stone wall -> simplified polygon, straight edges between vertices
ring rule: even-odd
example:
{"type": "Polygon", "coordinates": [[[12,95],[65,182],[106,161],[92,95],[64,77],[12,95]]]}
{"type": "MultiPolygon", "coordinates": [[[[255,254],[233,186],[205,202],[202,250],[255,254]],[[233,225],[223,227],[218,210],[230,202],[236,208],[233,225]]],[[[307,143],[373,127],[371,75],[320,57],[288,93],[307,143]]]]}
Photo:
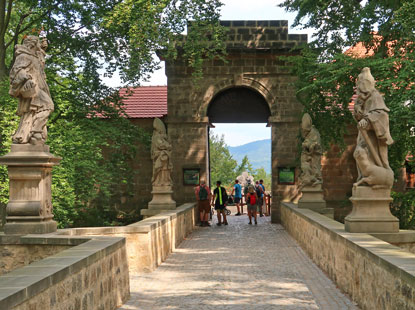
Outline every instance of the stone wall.
{"type": "Polygon", "coordinates": [[[150,272],[156,269],[179,244],[183,241],[186,236],[192,232],[198,220],[198,215],[197,208],[195,203],[190,203],[181,206],[174,210],[163,213],[124,227],[108,227],[86,228],[79,228],[64,230],[60,230],[58,234],[69,234],[79,236],[98,235],[122,237],[126,239],[127,256],[128,260],[130,273],[133,274],[145,272],[150,272]]]}
{"type": "Polygon", "coordinates": [[[0,309],[27,310],[37,309],[48,310],[86,309],[90,310],[115,309],[125,303],[129,297],[129,281],[128,264],[124,238],[92,237],[76,237],[58,236],[54,234],[46,236],[33,235],[22,237],[21,243],[28,242],[42,244],[54,243],[71,244],[76,240],[77,245],[24,267],[10,272],[0,277],[0,309]]]}
{"type": "Polygon", "coordinates": [[[363,309],[415,309],[415,255],[367,234],[360,233],[356,234],[345,232],[344,225],[307,209],[299,209],[292,203],[281,203],[281,219],[284,226],[317,265],[337,284],[340,289],[349,295],[363,309]]]}
{"type": "Polygon", "coordinates": [[[348,127],[349,133],[344,136],[345,148],[343,152],[338,145],[332,145],[322,158],[322,167],[323,185],[324,197],[327,203],[327,207],[334,209],[334,219],[343,223],[344,217],[351,213],[352,205],[349,199],[352,195],[352,187],[357,178],[357,171],[355,159],[353,157],[353,153],[356,145],[357,133],[356,126],[352,125],[348,127]]]}
{"type": "Polygon", "coordinates": [[[4,274],[27,265],[58,253],[66,249],[71,246],[59,245],[35,245],[15,244],[11,244],[7,245],[0,242],[0,275],[4,274]]]}

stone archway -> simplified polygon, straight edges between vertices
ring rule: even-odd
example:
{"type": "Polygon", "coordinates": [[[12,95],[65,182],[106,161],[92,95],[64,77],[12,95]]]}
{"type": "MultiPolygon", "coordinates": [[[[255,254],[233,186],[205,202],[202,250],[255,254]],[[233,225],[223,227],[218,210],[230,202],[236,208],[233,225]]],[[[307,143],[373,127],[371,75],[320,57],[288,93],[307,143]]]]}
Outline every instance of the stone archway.
{"type": "Polygon", "coordinates": [[[249,122],[244,113],[233,116],[222,107],[216,106],[215,102],[231,102],[237,99],[237,90],[243,89],[255,102],[261,102],[262,112],[257,115],[258,119],[265,120],[264,114],[268,116],[266,122],[271,126],[272,146],[272,222],[279,222],[279,202],[292,200],[298,191],[296,185],[286,185],[278,184],[278,167],[295,167],[300,119],[302,107],[296,99],[294,86],[295,78],[290,74],[286,64],[280,57],[297,53],[294,49],[307,41],[307,35],[296,35],[288,34],[288,21],[221,21],[222,25],[228,29],[226,44],[228,53],[226,62],[219,60],[206,60],[203,65],[203,79],[195,84],[190,69],[185,61],[179,57],[175,61],[166,61],[166,74],[168,78],[168,116],[167,120],[168,134],[174,146],[172,158],[174,169],[172,176],[174,183],[174,199],[179,204],[194,201],[194,186],[184,184],[184,170],[189,169],[199,169],[201,177],[207,179],[209,162],[208,155],[208,127],[215,108],[232,118],[245,118],[242,122],[249,122]]]}
{"type": "Polygon", "coordinates": [[[233,87],[222,91],[215,96],[210,103],[207,110],[207,114],[210,123],[268,123],[271,112],[269,107],[263,96],[257,92],[249,88],[243,87],[233,87]]]}

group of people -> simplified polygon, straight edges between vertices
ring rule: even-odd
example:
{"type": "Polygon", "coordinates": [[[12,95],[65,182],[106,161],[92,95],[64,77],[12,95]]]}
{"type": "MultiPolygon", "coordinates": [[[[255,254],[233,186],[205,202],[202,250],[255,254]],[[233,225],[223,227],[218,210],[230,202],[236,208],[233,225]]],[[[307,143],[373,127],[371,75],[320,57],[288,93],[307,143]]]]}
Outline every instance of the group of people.
{"type": "MultiPolygon", "coordinates": [[[[216,181],[216,187],[212,193],[204,180],[200,180],[200,185],[196,187],[195,192],[198,203],[200,215],[201,226],[211,226],[209,223],[209,218],[211,210],[211,206],[212,204],[217,212],[218,223],[217,221],[217,226],[228,225],[226,214],[226,206],[228,202],[228,195],[226,189],[221,186],[221,181],[216,181]]],[[[249,220],[248,224],[252,225],[252,218],[256,226],[257,224],[257,212],[262,218],[263,214],[263,207],[265,195],[265,187],[262,179],[253,184],[249,181],[248,182],[244,189],[245,202],[246,202],[249,220]]],[[[239,216],[243,214],[243,210],[242,187],[238,180],[235,181],[231,195],[234,195],[234,203],[236,204],[237,212],[234,216],[239,216]]]]}

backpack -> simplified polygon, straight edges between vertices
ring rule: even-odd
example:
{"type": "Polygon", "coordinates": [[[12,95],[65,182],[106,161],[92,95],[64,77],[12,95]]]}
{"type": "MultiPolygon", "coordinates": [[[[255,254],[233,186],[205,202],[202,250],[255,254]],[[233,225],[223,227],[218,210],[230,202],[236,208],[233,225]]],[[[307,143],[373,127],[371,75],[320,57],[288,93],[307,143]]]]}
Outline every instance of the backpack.
{"type": "Polygon", "coordinates": [[[199,193],[199,200],[207,200],[208,198],[208,192],[204,186],[200,186],[199,193]]]}
{"type": "Polygon", "coordinates": [[[262,187],[261,189],[259,184],[258,186],[255,187],[255,191],[256,191],[258,197],[261,197],[262,195],[262,190],[261,192],[262,187]]]}
{"type": "Polygon", "coordinates": [[[251,205],[255,205],[256,203],[256,196],[252,193],[251,192],[249,199],[249,201],[251,205]]]}
{"type": "Polygon", "coordinates": [[[225,188],[221,187],[220,186],[220,190],[222,190],[222,198],[225,203],[228,202],[228,196],[225,188]]]}

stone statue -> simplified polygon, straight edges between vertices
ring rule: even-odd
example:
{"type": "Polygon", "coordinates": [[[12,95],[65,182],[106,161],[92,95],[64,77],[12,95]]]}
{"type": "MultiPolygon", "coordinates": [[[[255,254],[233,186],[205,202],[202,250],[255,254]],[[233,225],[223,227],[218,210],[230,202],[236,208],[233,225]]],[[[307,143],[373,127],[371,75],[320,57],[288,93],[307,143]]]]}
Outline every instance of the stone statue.
{"type": "Polygon", "coordinates": [[[322,183],[321,166],[321,158],[322,154],[321,141],[320,135],[317,129],[312,125],[312,121],[310,115],[306,113],[302,119],[301,130],[302,136],[304,140],[302,144],[301,162],[301,166],[300,183],[301,188],[307,186],[315,186],[322,183]]]}
{"type": "Polygon", "coordinates": [[[159,118],[155,118],[153,125],[154,129],[152,140],[151,153],[151,157],[153,161],[153,173],[152,182],[153,186],[172,186],[171,172],[173,167],[171,160],[172,147],[168,139],[165,126],[163,122],[159,118]]]}
{"type": "Polygon", "coordinates": [[[366,67],[360,73],[357,80],[357,96],[354,107],[354,117],[358,123],[357,126],[359,131],[358,135],[356,148],[354,152],[354,157],[357,163],[358,175],[357,181],[353,186],[367,185],[376,188],[391,188],[393,184],[394,176],[388,161],[388,146],[392,144],[393,140],[389,131],[389,123],[388,112],[391,111],[387,108],[381,95],[375,88],[375,80],[371,74],[370,69],[366,67]]]}
{"type": "Polygon", "coordinates": [[[35,36],[27,36],[23,41],[23,45],[16,45],[15,62],[10,73],[10,87],[9,94],[19,99],[17,113],[20,117],[20,123],[18,128],[12,138],[13,144],[44,144],[47,137],[47,131],[46,124],[49,116],[54,109],[54,105],[46,81],[46,76],[44,70],[47,42],[46,38],[41,41],[35,36]]]}

